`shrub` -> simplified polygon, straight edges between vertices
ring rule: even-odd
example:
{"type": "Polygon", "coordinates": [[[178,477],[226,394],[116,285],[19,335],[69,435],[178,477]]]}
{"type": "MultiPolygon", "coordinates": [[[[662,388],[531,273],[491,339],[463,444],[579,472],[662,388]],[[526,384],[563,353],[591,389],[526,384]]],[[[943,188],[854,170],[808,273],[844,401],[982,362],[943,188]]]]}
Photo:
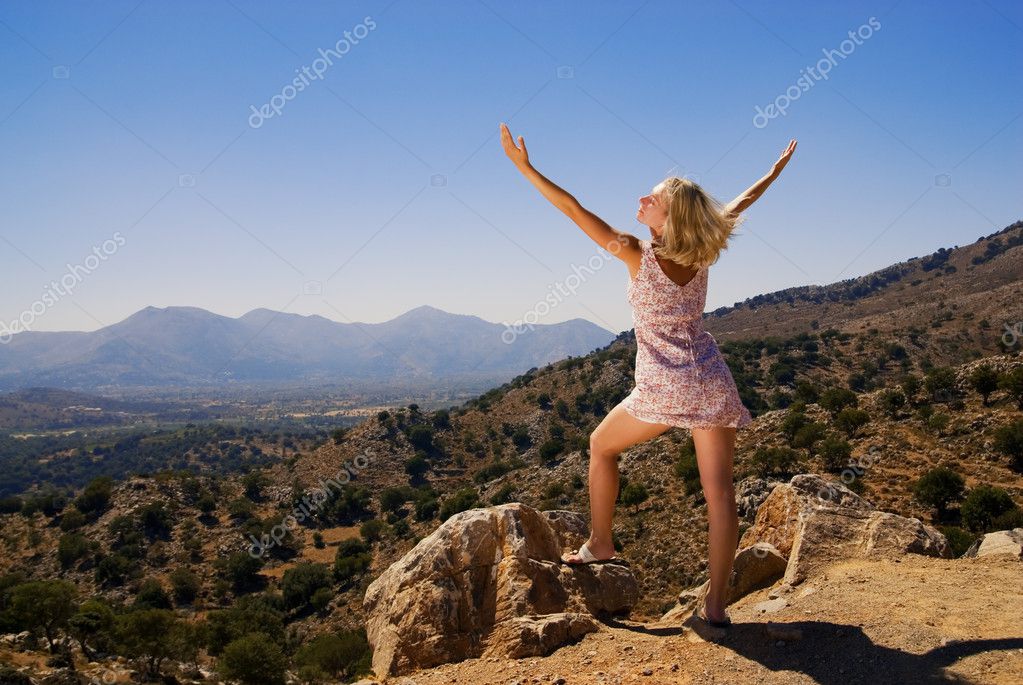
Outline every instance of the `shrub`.
{"type": "Polygon", "coordinates": [[[820,446],[819,452],[826,469],[833,472],[841,470],[849,461],[852,449],[849,442],[834,434],[830,434],[825,437],[820,446]]]}
{"type": "Polygon", "coordinates": [[[826,390],[821,394],[818,403],[822,408],[828,411],[835,417],[842,409],[848,407],[856,407],[858,404],[858,399],[856,393],[848,389],[839,387],[833,387],[826,390]]]}
{"type": "Polygon", "coordinates": [[[965,487],[965,482],[962,476],[949,468],[940,466],[930,470],[919,479],[914,486],[913,493],[915,498],[920,502],[935,508],[937,513],[937,520],[943,520],[948,504],[962,500],[965,487]]]}
{"type": "Polygon", "coordinates": [[[177,602],[187,604],[195,600],[201,589],[201,582],[198,576],[186,568],[181,567],[176,569],[170,573],[169,577],[172,587],[172,591],[177,602]]]}
{"type": "Polygon", "coordinates": [[[58,579],[30,581],[19,585],[12,590],[10,602],[10,610],[24,628],[44,635],[52,653],[58,632],[66,628],[69,620],[76,610],[75,603],[77,591],[74,585],[67,581],[58,579]]]}
{"type": "Polygon", "coordinates": [[[345,630],[338,634],[330,633],[320,634],[300,647],[295,656],[295,663],[309,669],[320,679],[346,682],[357,677],[370,674],[372,653],[364,630],[351,631],[345,630]]]}
{"type": "Polygon", "coordinates": [[[631,482],[622,491],[620,497],[623,505],[638,508],[638,505],[645,501],[650,497],[646,487],[639,483],[631,482]]]}
{"type": "Polygon", "coordinates": [[[348,539],[341,542],[335,557],[334,576],[341,584],[343,589],[350,585],[357,578],[369,569],[372,561],[372,556],[369,545],[357,539],[348,539]]]}
{"type": "Polygon", "coordinates": [[[223,575],[231,584],[235,592],[242,592],[252,588],[257,584],[259,573],[263,565],[263,559],[255,557],[246,552],[237,552],[224,559],[218,560],[218,565],[223,575]]]}
{"type": "Polygon", "coordinates": [[[363,523],[360,527],[360,535],[366,542],[371,543],[375,542],[381,539],[387,528],[387,524],[383,521],[379,519],[372,519],[363,523]]]}
{"type": "Polygon", "coordinates": [[[256,632],[234,640],[226,646],[218,663],[218,669],[226,679],[239,681],[246,685],[283,685],[287,662],[281,647],[263,632],[256,632]]]}
{"type": "Polygon", "coordinates": [[[906,403],[906,398],[902,391],[897,389],[887,389],[880,394],[880,403],[882,410],[888,416],[892,418],[897,417],[899,411],[906,403]]]}
{"type": "Polygon", "coordinates": [[[987,485],[980,485],[970,491],[961,505],[962,520],[968,529],[974,532],[986,533],[994,530],[993,523],[995,518],[1017,507],[1007,492],[1000,488],[987,485]]]}
{"type": "Polygon", "coordinates": [[[283,619],[283,599],[278,595],[249,595],[239,599],[235,605],[228,609],[216,610],[209,613],[206,622],[206,646],[211,656],[219,656],[230,642],[254,632],[262,632],[278,643],[283,642],[285,633],[283,619]]]}
{"type": "Polygon", "coordinates": [[[74,503],[76,508],[83,513],[94,518],[99,516],[108,508],[112,493],[113,479],[108,476],[100,476],[90,481],[83,490],[74,503]]]}
{"type": "Polygon", "coordinates": [[[90,547],[89,542],[81,533],[69,533],[61,536],[58,545],[58,559],[63,569],[67,569],[80,559],[84,557],[88,554],[90,547]]]}
{"type": "Polygon", "coordinates": [[[989,364],[984,363],[974,369],[969,378],[970,383],[974,390],[982,396],[983,405],[988,407],[990,394],[998,388],[999,376],[998,372],[989,364]]]}
{"type": "Polygon", "coordinates": [[[674,465],[675,474],[683,481],[684,487],[687,495],[691,495],[702,491],[702,487],[696,454],[691,436],[681,450],[679,456],[674,465]]]}
{"type": "Polygon", "coordinates": [[[810,454],[814,454],[816,443],[823,438],[826,433],[826,428],[824,425],[814,421],[809,421],[799,428],[796,432],[790,444],[795,448],[806,448],[810,454]]]}
{"type": "Polygon", "coordinates": [[[490,503],[495,506],[513,501],[513,497],[515,493],[514,486],[509,483],[505,483],[501,487],[490,499],[490,503]]]}
{"type": "Polygon", "coordinates": [[[950,548],[951,555],[954,557],[961,557],[969,548],[974,543],[978,537],[957,526],[938,526],[940,532],[945,536],[950,548]]]}
{"type": "Polygon", "coordinates": [[[786,476],[793,475],[801,460],[799,452],[788,447],[775,447],[765,448],[761,447],[757,449],[752,459],[752,465],[756,473],[762,477],[766,477],[770,475],[777,475],[786,476]]]}
{"type": "Polygon", "coordinates": [[[158,609],[171,609],[171,603],[169,598],[162,586],[156,579],[147,579],[140,588],[133,604],[133,608],[158,609]]]}
{"type": "Polygon", "coordinates": [[[946,402],[954,398],[957,393],[955,372],[949,367],[939,367],[931,370],[926,376],[924,382],[924,386],[933,401],[942,402],[946,402]]]}
{"type": "Polygon", "coordinates": [[[301,608],[307,605],[314,594],[322,588],[328,588],[332,585],[328,567],[323,564],[308,562],[302,562],[286,570],[282,578],[281,588],[286,608],[301,608]]]}
{"type": "Polygon", "coordinates": [[[1013,468],[1023,471],[1023,420],[1018,420],[1010,424],[996,429],[994,433],[994,446],[996,450],[1010,457],[1013,468]]]}
{"type": "Polygon", "coordinates": [[[861,426],[868,424],[870,420],[869,413],[861,409],[850,407],[846,407],[838,412],[834,419],[836,427],[844,432],[851,438],[861,426]]]}
{"type": "Polygon", "coordinates": [[[441,520],[446,520],[450,517],[456,514],[473,508],[479,506],[478,494],[474,488],[463,488],[458,491],[444,500],[441,506],[440,513],[441,520]]]}

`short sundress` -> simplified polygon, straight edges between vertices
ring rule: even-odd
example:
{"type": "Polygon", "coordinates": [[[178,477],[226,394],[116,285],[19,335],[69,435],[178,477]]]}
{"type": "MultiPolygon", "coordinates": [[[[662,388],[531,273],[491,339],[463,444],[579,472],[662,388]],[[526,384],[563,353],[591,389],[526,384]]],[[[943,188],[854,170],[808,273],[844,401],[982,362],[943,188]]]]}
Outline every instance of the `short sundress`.
{"type": "Polygon", "coordinates": [[[734,380],[713,336],[703,328],[703,312],[705,308],[709,268],[703,266],[686,285],[681,286],[671,280],[658,263],[650,240],[640,240],[642,260],[637,276],[630,279],[626,295],[632,307],[637,346],[634,388],[621,404],[628,413],[641,421],[687,428],[744,427],[752,423],[752,416],[741,400],[734,380]]]}

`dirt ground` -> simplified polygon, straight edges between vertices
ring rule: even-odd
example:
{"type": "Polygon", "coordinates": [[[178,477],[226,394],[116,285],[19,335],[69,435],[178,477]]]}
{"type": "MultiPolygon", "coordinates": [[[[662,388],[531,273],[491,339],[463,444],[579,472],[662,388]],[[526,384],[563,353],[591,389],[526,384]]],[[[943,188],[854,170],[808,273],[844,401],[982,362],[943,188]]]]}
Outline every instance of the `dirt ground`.
{"type": "Polygon", "coordinates": [[[1023,563],[1007,555],[978,558],[940,559],[910,554],[898,560],[855,560],[838,563],[780,596],[787,606],[767,613],[755,605],[769,600],[770,587],[748,595],[728,608],[734,626],[726,633],[690,619],[673,625],[624,621],[606,622],[600,630],[545,657],[518,659],[472,659],[386,680],[387,685],[492,684],[547,684],[556,685],[637,683],[664,684],[755,683],[759,685],[799,683],[845,684],[860,683],[974,683],[1016,685],[1023,683],[1023,563]],[[785,634],[795,629],[799,636],[785,634]]]}

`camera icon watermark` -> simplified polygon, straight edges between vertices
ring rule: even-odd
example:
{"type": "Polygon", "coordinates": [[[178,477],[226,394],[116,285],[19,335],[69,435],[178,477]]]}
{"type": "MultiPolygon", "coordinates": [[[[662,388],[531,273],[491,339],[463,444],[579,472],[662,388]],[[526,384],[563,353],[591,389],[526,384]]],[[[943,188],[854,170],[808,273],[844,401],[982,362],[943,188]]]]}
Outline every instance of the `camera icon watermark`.
{"type": "Polygon", "coordinates": [[[447,179],[446,175],[442,174],[434,174],[430,176],[430,185],[433,187],[445,187],[447,184],[447,179]]]}
{"type": "Polygon", "coordinates": [[[556,74],[558,79],[574,79],[574,67],[570,66],[559,66],[556,70],[556,74]]]}
{"type": "Polygon", "coordinates": [[[195,175],[186,173],[187,174],[180,174],[178,177],[178,186],[184,188],[193,188],[196,186],[197,180],[195,175]]]}
{"type": "Polygon", "coordinates": [[[934,181],[935,186],[942,187],[949,187],[951,184],[951,176],[948,174],[939,174],[935,176],[934,181]]]}
{"type": "Polygon", "coordinates": [[[62,80],[70,78],[70,67],[67,65],[55,65],[52,69],[52,77],[55,79],[60,79],[62,80]]]}
{"type": "Polygon", "coordinates": [[[323,289],[323,285],[321,281],[317,280],[309,280],[304,283],[302,289],[302,294],[307,295],[322,295],[323,289]]]}

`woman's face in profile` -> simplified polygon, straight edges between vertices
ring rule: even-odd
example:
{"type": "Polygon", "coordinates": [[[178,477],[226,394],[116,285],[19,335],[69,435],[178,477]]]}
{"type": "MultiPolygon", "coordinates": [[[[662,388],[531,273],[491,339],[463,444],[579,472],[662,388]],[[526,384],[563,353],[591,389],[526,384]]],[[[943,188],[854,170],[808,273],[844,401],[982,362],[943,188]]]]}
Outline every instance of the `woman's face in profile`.
{"type": "Polygon", "coordinates": [[[665,223],[667,216],[667,206],[662,194],[663,185],[659,184],[652,189],[651,193],[640,198],[639,201],[640,205],[636,215],[637,220],[651,229],[651,232],[655,237],[659,235],[660,228],[665,223]]]}

